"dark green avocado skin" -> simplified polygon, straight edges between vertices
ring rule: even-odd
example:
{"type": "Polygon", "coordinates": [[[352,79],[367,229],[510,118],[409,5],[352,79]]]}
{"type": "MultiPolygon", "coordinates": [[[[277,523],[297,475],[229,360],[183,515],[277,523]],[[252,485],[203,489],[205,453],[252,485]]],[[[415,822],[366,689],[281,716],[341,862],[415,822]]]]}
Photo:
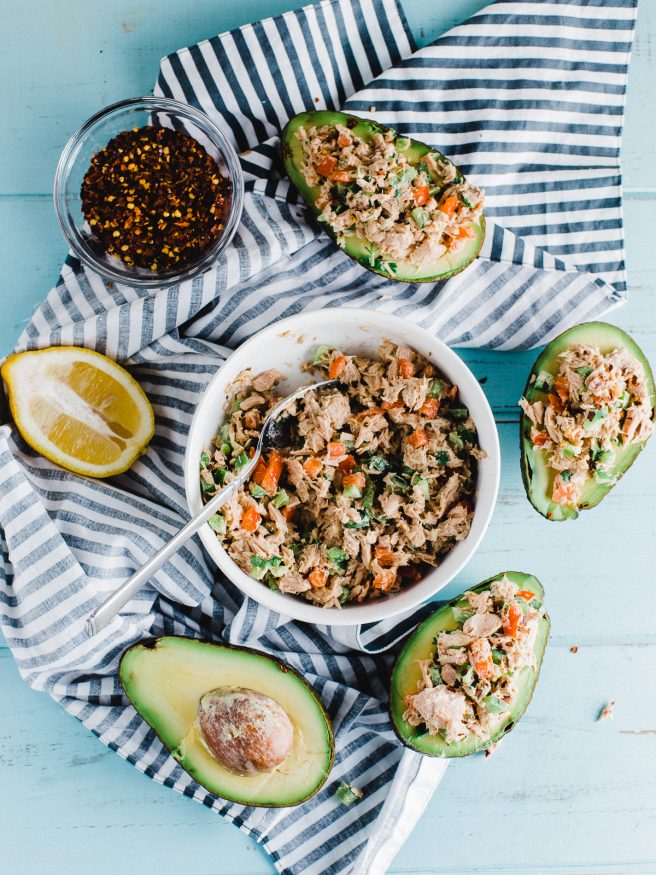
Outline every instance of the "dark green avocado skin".
{"type": "MultiPolygon", "coordinates": [[[[459,273],[472,263],[479,253],[485,237],[485,218],[482,214],[479,221],[473,225],[477,236],[467,241],[454,253],[448,253],[432,264],[419,268],[407,262],[398,262],[393,272],[381,268],[380,259],[372,256],[367,250],[370,242],[362,238],[346,238],[343,245],[338,244],[346,254],[365,268],[385,278],[408,283],[427,283],[447,280],[459,273]]],[[[308,185],[302,171],[303,151],[296,133],[300,127],[308,128],[339,124],[348,127],[359,137],[365,140],[377,133],[383,133],[388,129],[374,122],[352,115],[334,111],[301,112],[290,120],[283,130],[281,138],[282,159],[288,176],[315,215],[319,215],[322,211],[315,206],[319,190],[308,185]]],[[[409,140],[410,145],[403,150],[410,164],[417,164],[429,151],[439,155],[443,161],[449,161],[443,155],[425,144],[415,140],[409,140]]],[[[322,224],[322,228],[337,242],[337,236],[329,226],[322,224]]]]}
{"type": "MultiPolygon", "coordinates": [[[[615,463],[610,472],[613,478],[610,482],[599,483],[591,478],[584,488],[577,508],[560,505],[550,499],[554,473],[545,464],[540,453],[535,451],[530,438],[531,422],[522,411],[520,418],[520,462],[522,479],[527,496],[532,505],[542,516],[551,521],[563,521],[577,518],[580,510],[590,509],[598,505],[631,466],[646,444],[647,441],[618,449],[615,463]]],[[[531,403],[538,400],[546,401],[547,395],[534,387],[535,379],[542,370],[556,375],[559,364],[558,357],[569,348],[580,344],[599,347],[604,354],[623,347],[642,364],[649,388],[652,406],[652,422],[656,416],[656,390],[650,365],[641,349],[628,334],[616,326],[600,321],[594,321],[575,326],[561,334],[545,347],[531,369],[524,392],[524,397],[531,403]]]]}
{"type": "MultiPolygon", "coordinates": [[[[453,617],[452,610],[464,597],[458,596],[438,609],[419,625],[409,638],[398,657],[392,673],[389,706],[392,725],[400,741],[406,746],[425,755],[443,758],[457,758],[471,755],[481,751],[500,740],[504,735],[511,731],[526,711],[537,683],[550,629],[550,620],[546,612],[542,617],[535,645],[535,668],[523,668],[522,673],[521,687],[517,700],[493,734],[486,738],[471,736],[461,742],[447,743],[438,736],[431,736],[420,727],[413,727],[402,719],[405,708],[405,697],[416,690],[416,684],[419,677],[418,660],[430,657],[434,651],[433,640],[438,632],[456,628],[457,624],[453,617]]],[[[468,589],[478,593],[490,588],[492,583],[506,576],[521,588],[533,592],[541,603],[544,598],[544,590],[538,579],[532,575],[522,572],[506,571],[468,589]]]]}

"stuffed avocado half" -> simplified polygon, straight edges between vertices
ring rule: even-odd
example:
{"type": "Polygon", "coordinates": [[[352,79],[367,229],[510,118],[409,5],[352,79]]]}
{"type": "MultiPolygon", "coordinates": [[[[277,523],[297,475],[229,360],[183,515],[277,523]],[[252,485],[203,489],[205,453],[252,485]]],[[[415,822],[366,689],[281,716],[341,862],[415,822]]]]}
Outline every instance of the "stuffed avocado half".
{"type": "Polygon", "coordinates": [[[589,322],[569,329],[552,341],[539,356],[532,369],[521,401],[520,440],[522,477],[528,498],[539,513],[550,520],[576,519],[579,511],[596,507],[633,463],[646,444],[652,430],[656,407],[656,392],[651,368],[640,347],[621,329],[604,322],[589,322]]]}
{"type": "Polygon", "coordinates": [[[272,807],[297,805],[314,795],[325,782],[333,764],[334,744],[330,720],[315,693],[297,672],[281,661],[257,651],[173,636],[145,640],[129,648],[121,659],[119,676],[126,693],[139,713],[155,731],[176,761],[200,784],[215,795],[244,805],[272,807]]]}
{"type": "Polygon", "coordinates": [[[483,192],[469,184],[449,159],[424,143],[405,137],[373,121],[334,111],[301,112],[289,121],[282,133],[283,161],[289,177],[328,233],[349,256],[367,269],[388,278],[404,282],[432,282],[448,279],[466,268],[478,255],[484,240],[483,192]]]}
{"type": "Polygon", "coordinates": [[[514,727],[527,709],[537,682],[551,624],[543,606],[544,590],[537,578],[530,574],[507,571],[478,585],[440,608],[421,623],[405,644],[393,669],[390,698],[390,714],[396,733],[405,745],[423,754],[438,757],[462,757],[481,751],[497,741],[514,727]]]}

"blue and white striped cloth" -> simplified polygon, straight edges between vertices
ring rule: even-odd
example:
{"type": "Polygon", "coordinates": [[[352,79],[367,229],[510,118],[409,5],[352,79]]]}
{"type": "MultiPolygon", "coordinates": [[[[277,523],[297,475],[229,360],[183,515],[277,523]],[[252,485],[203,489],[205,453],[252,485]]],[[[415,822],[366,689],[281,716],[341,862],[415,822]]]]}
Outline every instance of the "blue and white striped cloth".
{"type": "Polygon", "coordinates": [[[152,400],[158,428],[148,451],[128,472],[105,483],[71,475],[33,453],[10,426],[0,427],[1,627],[26,682],[47,692],[119,754],[155,780],[210,806],[262,842],[281,873],[382,873],[420,815],[443,772],[443,764],[402,750],[392,734],[384,703],[391,656],[379,654],[411,625],[382,623],[363,628],[348,640],[329,629],[297,625],[250,602],[210,565],[196,540],[175,556],[100,637],[87,641],[82,624],[89,611],[145,561],[186,519],[181,467],[186,435],[199,393],[230,350],[272,320],[306,309],[353,305],[397,313],[431,330],[450,344],[507,348],[537,345],[572,323],[599,315],[625,300],[619,152],[627,72],[636,8],[635,0],[499,0],[428,47],[417,51],[396,0],[326,0],[319,4],[228,33],[163,59],[156,92],[196,104],[226,128],[241,154],[247,181],[246,210],[234,243],[212,271],[180,286],[147,294],[103,281],[69,256],[58,282],[18,342],[20,349],[72,344],[95,348],[128,365],[152,400]],[[249,644],[282,656],[302,671],[323,698],[335,725],[338,757],[327,787],[309,802],[295,809],[263,810],[224,803],[198,786],[173,760],[123,696],[117,677],[117,660],[125,647],[146,635],[171,633],[249,644]],[[390,283],[355,266],[316,228],[281,175],[277,139],[285,120],[302,109],[342,107],[374,118],[441,148],[487,191],[489,233],[480,259],[464,273],[444,284],[414,286],[390,283]],[[335,786],[344,777],[366,792],[363,800],[347,810],[334,797],[335,786]]]}

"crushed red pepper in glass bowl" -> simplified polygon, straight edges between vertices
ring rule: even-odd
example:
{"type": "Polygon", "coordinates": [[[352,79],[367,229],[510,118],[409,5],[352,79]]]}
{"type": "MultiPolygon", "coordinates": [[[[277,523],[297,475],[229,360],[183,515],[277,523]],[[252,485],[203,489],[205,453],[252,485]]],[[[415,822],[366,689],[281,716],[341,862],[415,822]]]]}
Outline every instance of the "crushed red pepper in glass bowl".
{"type": "Polygon", "coordinates": [[[243,198],[243,180],[237,155],[223,132],[205,115],[193,107],[163,98],[139,98],[118,103],[95,115],[69,140],[62,154],[55,177],[55,204],[61,227],[75,254],[83,263],[105,277],[135,286],[154,287],[168,285],[187,279],[210,267],[229,244],[240,220],[243,198]]]}

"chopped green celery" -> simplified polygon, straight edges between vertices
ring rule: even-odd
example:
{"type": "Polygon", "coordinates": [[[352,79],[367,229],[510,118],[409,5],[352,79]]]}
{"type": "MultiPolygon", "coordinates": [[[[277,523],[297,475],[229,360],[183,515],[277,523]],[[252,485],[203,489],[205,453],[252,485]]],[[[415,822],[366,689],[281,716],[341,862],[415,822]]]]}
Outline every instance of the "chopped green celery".
{"type": "Polygon", "coordinates": [[[445,465],[449,463],[450,457],[448,451],[437,451],[435,458],[437,465],[445,465]]]}
{"type": "Polygon", "coordinates": [[[488,695],[483,700],[485,706],[488,711],[493,714],[497,714],[502,713],[507,710],[508,706],[494,695],[488,695]]]}
{"type": "Polygon", "coordinates": [[[216,483],[222,486],[225,482],[229,471],[225,468],[218,468],[212,472],[215,483],[216,483]]]}
{"type": "Polygon", "coordinates": [[[329,561],[335,565],[339,570],[343,570],[344,565],[346,564],[349,558],[349,554],[340,548],[336,547],[331,547],[326,550],[326,554],[329,561]]]}
{"type": "Polygon", "coordinates": [[[429,219],[428,213],[422,207],[416,207],[411,210],[411,216],[415,223],[418,228],[421,229],[428,223],[429,219]]]}
{"type": "Polygon", "coordinates": [[[279,591],[280,589],[276,581],[268,574],[267,577],[267,584],[270,590],[275,591],[279,591]]]}
{"type": "Polygon", "coordinates": [[[438,686],[443,683],[441,675],[438,666],[433,665],[428,668],[428,673],[434,686],[438,686]]]}
{"type": "Polygon", "coordinates": [[[463,420],[467,419],[469,415],[469,411],[467,407],[463,406],[457,406],[449,409],[448,412],[451,417],[456,420],[463,420]]]}
{"type": "Polygon", "coordinates": [[[210,493],[215,491],[215,485],[217,484],[207,482],[201,479],[201,490],[203,495],[206,495],[210,493]]]}
{"type": "Polygon", "coordinates": [[[350,588],[346,586],[342,585],[342,589],[338,597],[338,601],[340,604],[344,604],[348,598],[350,592],[350,588]]]}
{"type": "Polygon", "coordinates": [[[390,469],[390,464],[387,459],[381,456],[376,455],[371,457],[368,463],[369,468],[375,470],[379,472],[385,472],[390,469]]]}
{"type": "Polygon", "coordinates": [[[358,529],[365,528],[369,526],[371,522],[371,518],[367,512],[363,511],[360,516],[360,519],[357,521],[350,521],[344,524],[344,528],[353,529],[358,529]]]}
{"type": "Polygon", "coordinates": [[[227,530],[226,522],[224,517],[220,514],[214,514],[208,518],[208,524],[212,530],[219,534],[225,534],[227,530]]]}
{"type": "Polygon", "coordinates": [[[464,442],[461,436],[457,432],[453,431],[447,435],[448,441],[456,451],[460,451],[464,449],[464,442]]]}
{"type": "Polygon", "coordinates": [[[248,454],[244,451],[243,451],[237,455],[233,462],[233,466],[237,472],[247,465],[250,461],[248,454]]]}
{"type": "Polygon", "coordinates": [[[578,367],[574,369],[576,373],[584,379],[588,379],[586,378],[592,373],[593,369],[590,365],[583,365],[585,366],[578,367]]]}
{"type": "Polygon", "coordinates": [[[230,413],[233,414],[237,412],[241,409],[241,400],[237,398],[232,402],[232,404],[230,409],[230,413]]]}
{"type": "Polygon", "coordinates": [[[221,443],[229,442],[229,429],[230,427],[228,423],[224,423],[220,428],[218,433],[221,443]]]}
{"type": "Polygon", "coordinates": [[[252,482],[249,487],[250,494],[256,499],[268,496],[269,493],[259,485],[252,482]]]}
{"type": "Polygon", "coordinates": [[[346,487],[343,491],[343,495],[349,498],[362,498],[362,491],[360,487],[355,484],[353,484],[346,487]]]}
{"type": "Polygon", "coordinates": [[[290,498],[287,493],[284,489],[280,489],[275,495],[272,502],[273,506],[277,508],[283,508],[289,505],[290,498]]]}
{"type": "Polygon", "coordinates": [[[597,425],[608,417],[608,410],[604,407],[603,407],[595,411],[591,419],[586,419],[583,423],[583,428],[587,431],[591,431],[595,430],[597,425]]]}
{"type": "Polygon", "coordinates": [[[319,345],[315,352],[312,364],[315,366],[327,367],[328,363],[328,357],[333,348],[328,345],[319,345]]]}
{"type": "Polygon", "coordinates": [[[210,456],[207,452],[203,451],[201,454],[200,461],[201,467],[206,468],[210,462],[210,456]]]}
{"type": "Polygon", "coordinates": [[[616,403],[622,410],[628,407],[631,399],[631,396],[629,392],[625,390],[620,397],[616,403]]]}
{"type": "Polygon", "coordinates": [[[221,444],[220,449],[221,453],[225,456],[227,457],[231,454],[232,450],[232,445],[228,442],[226,442],[221,444]]]}
{"type": "Polygon", "coordinates": [[[546,392],[552,387],[554,379],[550,373],[546,371],[540,371],[533,385],[533,387],[539,391],[546,392]]]}
{"type": "Polygon", "coordinates": [[[362,503],[363,508],[370,509],[373,507],[376,492],[375,485],[372,481],[368,479],[367,482],[362,503]]]}
{"type": "Polygon", "coordinates": [[[436,398],[441,398],[443,391],[443,385],[441,381],[437,378],[432,380],[430,387],[428,391],[428,396],[436,398]]]}
{"type": "Polygon", "coordinates": [[[346,781],[341,781],[337,789],[335,794],[342,804],[349,806],[359,801],[364,796],[363,792],[346,781]]]}
{"type": "Polygon", "coordinates": [[[469,200],[464,194],[460,193],[460,198],[463,204],[467,207],[471,209],[473,209],[472,204],[469,200]]]}
{"type": "Polygon", "coordinates": [[[504,652],[496,648],[492,648],[491,650],[493,662],[498,665],[500,664],[505,655],[504,652]]]}
{"type": "Polygon", "coordinates": [[[427,500],[430,498],[430,485],[428,480],[422,477],[418,473],[414,473],[411,480],[411,485],[418,487],[427,500]]]}

